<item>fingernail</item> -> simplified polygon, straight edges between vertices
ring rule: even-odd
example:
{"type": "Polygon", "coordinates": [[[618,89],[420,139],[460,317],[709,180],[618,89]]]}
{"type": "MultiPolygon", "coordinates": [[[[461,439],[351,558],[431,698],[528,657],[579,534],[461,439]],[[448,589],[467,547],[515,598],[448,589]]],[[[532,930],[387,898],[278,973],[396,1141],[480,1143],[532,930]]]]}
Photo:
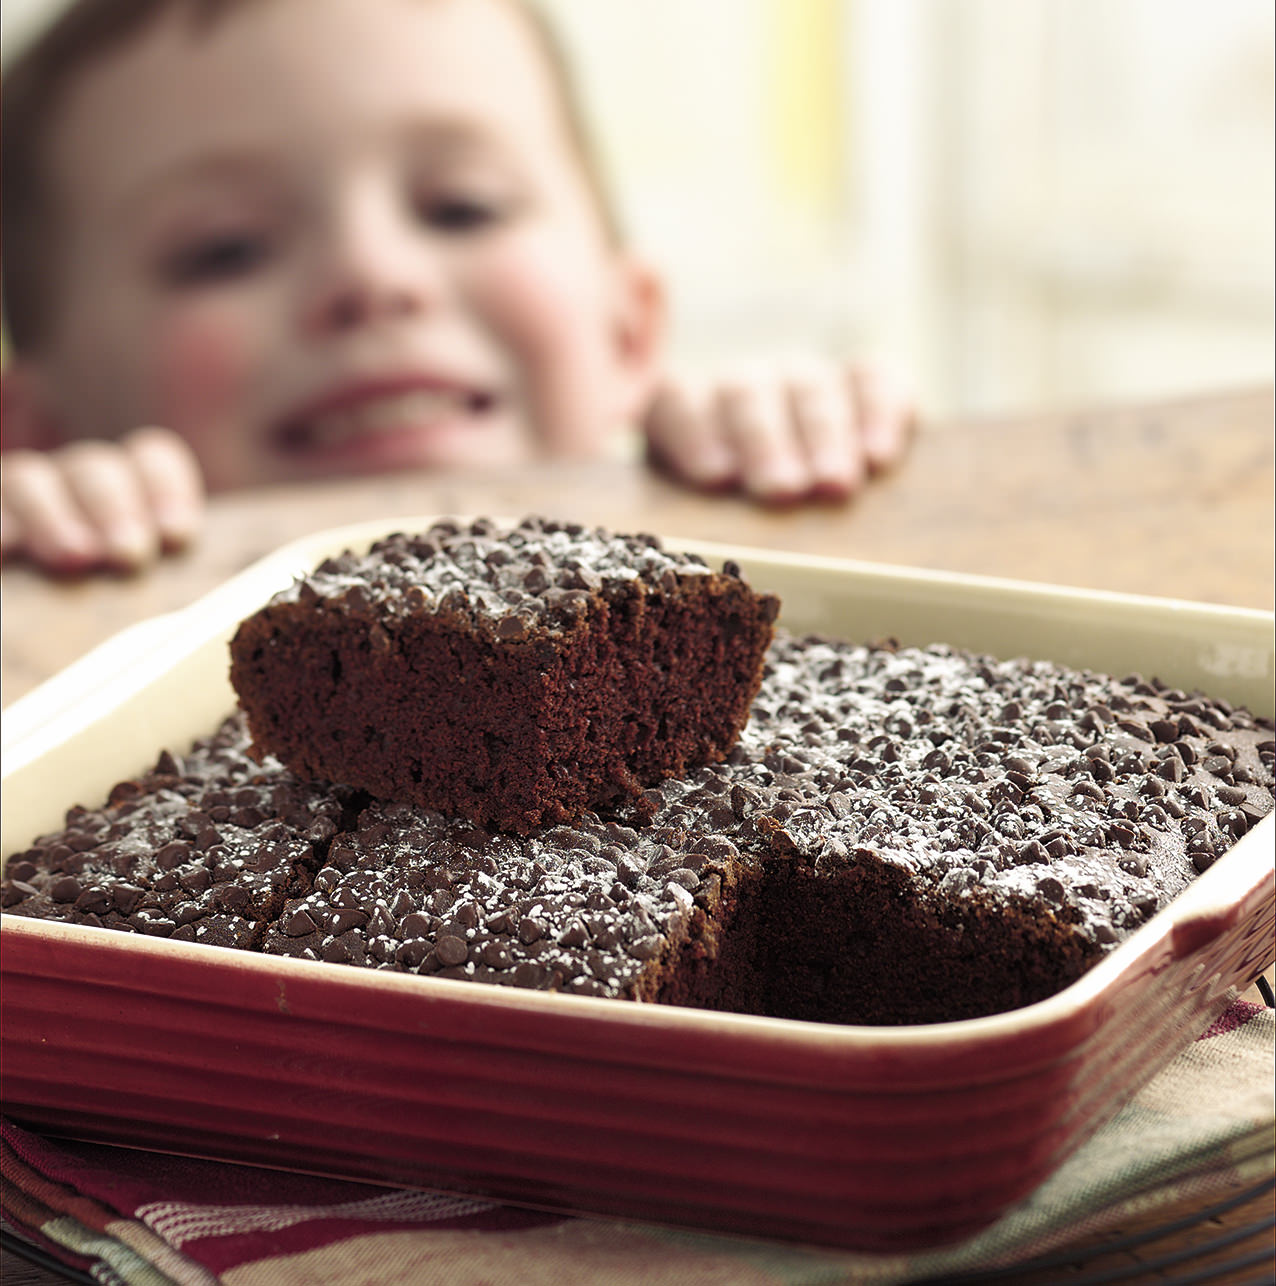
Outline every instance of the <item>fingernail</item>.
{"type": "Polygon", "coordinates": [[[811,459],[811,469],[814,479],[814,490],[824,495],[847,495],[860,484],[864,470],[860,460],[852,458],[848,452],[823,452],[811,459]]]}
{"type": "Polygon", "coordinates": [[[725,449],[709,448],[688,462],[688,477],[694,484],[704,487],[726,486],[734,480],[736,472],[735,464],[730,455],[725,449]]]}
{"type": "Polygon", "coordinates": [[[143,566],[155,557],[157,550],[156,535],[140,524],[129,522],[119,522],[108,528],[104,534],[109,558],[112,564],[124,570],[135,570],[143,566]]]}
{"type": "Polygon", "coordinates": [[[61,574],[74,575],[88,570],[100,564],[101,551],[89,542],[72,538],[60,540],[36,553],[37,561],[61,574]]]}
{"type": "Polygon", "coordinates": [[[766,474],[751,480],[749,490],[759,499],[769,503],[789,503],[807,493],[811,485],[811,479],[807,473],[796,467],[774,466],[766,474]]]}
{"type": "Polygon", "coordinates": [[[157,518],[163,548],[168,551],[175,551],[187,547],[194,537],[197,527],[196,517],[187,510],[174,507],[161,507],[157,514],[157,518]]]}

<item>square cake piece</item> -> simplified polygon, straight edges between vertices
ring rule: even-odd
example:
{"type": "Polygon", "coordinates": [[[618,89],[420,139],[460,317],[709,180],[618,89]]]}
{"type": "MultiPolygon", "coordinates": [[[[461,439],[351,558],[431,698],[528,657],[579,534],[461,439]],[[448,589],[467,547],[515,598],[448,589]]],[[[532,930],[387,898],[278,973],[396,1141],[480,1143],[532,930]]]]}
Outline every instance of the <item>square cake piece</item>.
{"type": "Polygon", "coordinates": [[[325,562],[242,623],[231,644],[231,679],[249,723],[257,754],[273,754],[297,774],[359,787],[382,799],[409,803],[521,834],[639,794],[644,787],[725,757],[748,719],[779,607],[775,597],[753,592],[730,562],[718,573],[696,556],[667,551],[652,535],[614,536],[605,531],[529,518],[511,529],[490,521],[440,522],[423,534],[387,536],[362,555],[349,552],[325,562]]]}

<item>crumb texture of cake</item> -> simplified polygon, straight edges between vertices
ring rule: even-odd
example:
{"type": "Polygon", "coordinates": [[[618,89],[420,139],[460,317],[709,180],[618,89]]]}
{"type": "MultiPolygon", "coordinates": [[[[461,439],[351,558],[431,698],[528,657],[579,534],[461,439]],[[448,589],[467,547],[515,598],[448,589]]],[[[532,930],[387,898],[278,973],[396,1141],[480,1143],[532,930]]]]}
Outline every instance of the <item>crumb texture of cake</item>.
{"type": "Polygon", "coordinates": [[[439,523],[422,534],[389,536],[364,553],[331,558],[242,623],[231,644],[231,678],[258,752],[275,756],[300,776],[346,783],[384,800],[409,803],[517,833],[572,820],[660,781],[722,758],[736,742],[757,691],[779,604],[773,596],[753,592],[733,564],[715,572],[696,556],[666,551],[654,536],[625,536],[532,518],[510,529],[486,520],[439,523]]]}
{"type": "Polygon", "coordinates": [[[63,827],[9,858],[2,887],[4,912],[337,964],[506,986],[841,1023],[935,1023],[1011,1010],[1060,991],[1146,922],[1273,810],[1273,723],[1221,701],[1132,675],[1120,680],[1039,661],[993,659],[941,645],[911,648],[796,637],[779,630],[771,646],[749,722],[726,758],[661,781],[612,808],[520,834],[297,775],[274,757],[253,758],[242,712],[179,758],[165,752],[152,771],[118,786],[101,808],[72,808],[63,827]]]}

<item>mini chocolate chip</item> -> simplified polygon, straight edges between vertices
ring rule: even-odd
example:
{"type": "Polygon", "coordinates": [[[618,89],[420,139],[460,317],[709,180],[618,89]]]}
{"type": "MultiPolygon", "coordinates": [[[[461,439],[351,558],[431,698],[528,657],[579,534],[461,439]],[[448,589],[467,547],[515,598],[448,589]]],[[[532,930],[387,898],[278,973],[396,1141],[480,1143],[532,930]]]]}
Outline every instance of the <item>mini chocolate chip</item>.
{"type": "Polygon", "coordinates": [[[416,910],[403,918],[398,925],[397,934],[402,940],[431,937],[433,922],[427,914],[416,910]]]}
{"type": "Polygon", "coordinates": [[[62,903],[75,902],[79,897],[82,891],[82,886],[76,878],[68,875],[53,881],[49,886],[48,892],[51,898],[56,902],[62,903]]]}
{"type": "Polygon", "coordinates": [[[510,614],[503,617],[497,622],[495,631],[498,638],[503,641],[514,641],[528,637],[528,626],[522,617],[516,614],[510,614]]]}
{"type": "Polygon", "coordinates": [[[1217,814],[1216,820],[1221,830],[1236,839],[1241,838],[1249,830],[1249,820],[1243,811],[1236,809],[1230,809],[1217,814]]]}
{"type": "Polygon", "coordinates": [[[1072,796],[1083,796],[1102,803],[1106,798],[1104,791],[1091,781],[1082,778],[1072,787],[1072,796]]]}
{"type": "Polygon", "coordinates": [[[678,884],[694,893],[700,884],[700,877],[695,871],[682,867],[669,873],[667,880],[678,884]]]}
{"type": "Polygon", "coordinates": [[[739,784],[732,786],[729,797],[732,809],[736,817],[742,819],[748,816],[757,805],[758,797],[755,791],[744,785],[739,784]]]}
{"type": "Polygon", "coordinates": [[[1185,770],[1182,759],[1177,756],[1171,755],[1162,760],[1157,766],[1156,771],[1157,776],[1173,783],[1180,783],[1183,779],[1185,770]]]}
{"type": "Polygon", "coordinates": [[[658,935],[648,935],[637,939],[628,945],[627,951],[630,956],[639,960],[649,960],[658,955],[664,946],[664,939],[658,935]]]}
{"type": "Polygon", "coordinates": [[[544,989],[549,986],[553,978],[553,973],[548,967],[532,961],[521,961],[514,970],[514,985],[531,989],[544,989]]]}
{"type": "Polygon", "coordinates": [[[507,911],[502,911],[484,921],[485,928],[490,932],[498,934],[507,934],[513,931],[513,924],[511,913],[507,911]]]}
{"type": "Polygon", "coordinates": [[[435,946],[435,953],[441,963],[447,967],[461,965],[468,957],[468,946],[464,939],[455,935],[447,934],[441,934],[438,939],[435,946]]]}
{"type": "Polygon", "coordinates": [[[240,913],[246,909],[250,900],[248,892],[242,885],[229,884],[218,887],[215,897],[218,908],[229,913],[240,913]]]}
{"type": "Polygon", "coordinates": [[[1118,819],[1110,823],[1107,829],[1109,840],[1123,847],[1127,847],[1133,843],[1139,835],[1135,826],[1131,825],[1129,821],[1118,819]]]}
{"type": "Polygon", "coordinates": [[[489,941],[480,950],[479,957],[482,963],[493,969],[502,970],[508,969],[513,963],[513,958],[508,949],[498,943],[489,941]]]}
{"type": "Polygon", "coordinates": [[[11,907],[28,898],[38,895],[38,889],[24,881],[7,881],[3,883],[2,902],[4,907],[11,907]]]}
{"type": "Polygon", "coordinates": [[[130,884],[122,883],[115,886],[112,892],[112,898],[115,908],[121,915],[128,916],[134,911],[144,892],[141,888],[130,884]]]}
{"type": "Polygon", "coordinates": [[[589,941],[589,934],[583,923],[575,919],[557,939],[558,944],[570,948],[579,948],[585,946],[589,941]]]}
{"type": "Polygon", "coordinates": [[[341,938],[333,938],[324,945],[321,951],[321,957],[325,962],[342,964],[352,962],[355,957],[350,945],[341,938]]]}
{"type": "Polygon", "coordinates": [[[1090,760],[1090,772],[1095,781],[1104,784],[1112,782],[1116,775],[1115,768],[1104,758],[1090,760]]]}
{"type": "Polygon", "coordinates": [[[98,914],[111,910],[111,898],[108,891],[100,887],[92,887],[85,890],[76,898],[75,903],[76,910],[88,914],[98,914]]]}
{"type": "Polygon", "coordinates": [[[1146,724],[1132,720],[1119,720],[1117,724],[1118,729],[1139,740],[1150,743],[1155,741],[1155,736],[1146,724]]]}
{"type": "Polygon", "coordinates": [[[415,938],[403,943],[395,950],[394,958],[396,963],[407,968],[416,969],[423,963],[429,954],[430,948],[429,941],[421,938],[415,938]]]}
{"type": "Polygon", "coordinates": [[[190,860],[192,854],[191,845],[181,840],[175,840],[166,844],[155,853],[155,861],[162,870],[170,870],[190,860]]]}
{"type": "Polygon", "coordinates": [[[280,926],[284,934],[291,937],[300,937],[308,935],[317,931],[318,925],[306,910],[298,909],[292,915],[282,922],[280,926]]]}

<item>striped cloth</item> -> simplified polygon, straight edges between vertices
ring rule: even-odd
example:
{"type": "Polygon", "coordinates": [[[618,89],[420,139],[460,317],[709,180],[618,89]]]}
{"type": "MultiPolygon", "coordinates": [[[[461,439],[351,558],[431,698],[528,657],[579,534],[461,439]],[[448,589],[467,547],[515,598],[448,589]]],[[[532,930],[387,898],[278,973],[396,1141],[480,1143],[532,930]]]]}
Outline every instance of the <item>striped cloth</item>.
{"type": "Polygon", "coordinates": [[[1276,1117],[1272,1096],[1276,1023],[1271,1011],[1240,1000],[1023,1204],[962,1246],[910,1255],[869,1256],[526,1210],[462,1196],[410,1191],[40,1137],[0,1120],[0,1204],[5,1230],[106,1285],[277,1286],[432,1283],[537,1286],[686,1286],[691,1283],[821,1286],[831,1283],[892,1283],[1020,1262],[1173,1203],[1210,1196],[1270,1177],[1276,1167],[1276,1117]]]}

